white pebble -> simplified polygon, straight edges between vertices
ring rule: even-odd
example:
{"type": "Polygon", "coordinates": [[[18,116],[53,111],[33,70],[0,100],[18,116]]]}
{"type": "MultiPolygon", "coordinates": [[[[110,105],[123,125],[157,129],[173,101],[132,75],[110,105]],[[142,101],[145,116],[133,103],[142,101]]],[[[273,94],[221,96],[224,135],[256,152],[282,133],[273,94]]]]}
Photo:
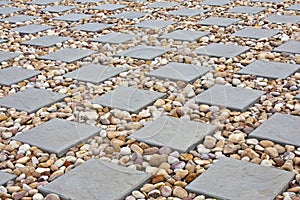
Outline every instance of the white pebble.
{"type": "Polygon", "coordinates": [[[131,149],[128,147],[122,147],[120,151],[121,154],[123,155],[127,155],[131,154],[131,149]]]}

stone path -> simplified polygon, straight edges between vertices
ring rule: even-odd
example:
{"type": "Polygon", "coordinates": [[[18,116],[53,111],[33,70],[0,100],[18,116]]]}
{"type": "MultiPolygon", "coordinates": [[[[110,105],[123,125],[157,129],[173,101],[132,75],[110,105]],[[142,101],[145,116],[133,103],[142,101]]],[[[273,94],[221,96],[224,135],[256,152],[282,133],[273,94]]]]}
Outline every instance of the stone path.
{"type": "Polygon", "coordinates": [[[63,199],[120,200],[153,199],[164,200],[247,199],[300,200],[300,136],[300,62],[299,1],[281,0],[253,0],[147,1],[143,0],[127,1],[89,0],[40,0],[10,1],[0,0],[0,199],[31,199],[36,200],[63,199]]]}

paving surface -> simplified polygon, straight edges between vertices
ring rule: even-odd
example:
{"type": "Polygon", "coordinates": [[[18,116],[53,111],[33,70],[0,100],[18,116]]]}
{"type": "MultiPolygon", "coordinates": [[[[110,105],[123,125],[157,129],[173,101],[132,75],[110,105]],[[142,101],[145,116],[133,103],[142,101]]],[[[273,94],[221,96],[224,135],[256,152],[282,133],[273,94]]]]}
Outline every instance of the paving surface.
{"type": "Polygon", "coordinates": [[[0,199],[102,199],[106,200],[121,199],[127,200],[148,199],[168,200],[242,199],[298,200],[300,196],[300,136],[300,29],[299,0],[218,0],[183,1],[175,0],[156,1],[136,0],[132,1],[84,0],[44,0],[8,1],[0,0],[0,199]]]}
{"type": "Polygon", "coordinates": [[[262,139],[270,139],[279,143],[284,144],[292,144],[297,146],[300,139],[298,134],[300,126],[300,117],[286,114],[275,113],[274,115],[259,127],[253,131],[250,135],[250,136],[262,139]]]}
{"type": "Polygon", "coordinates": [[[100,132],[100,129],[96,127],[90,126],[84,124],[72,122],[66,120],[58,119],[53,119],[39,126],[29,130],[21,134],[15,136],[13,139],[29,144],[36,146],[45,151],[48,152],[57,154],[60,157],[68,151],[72,147],[85,142],[89,138],[90,138],[100,132]]]}
{"type": "Polygon", "coordinates": [[[195,148],[197,144],[198,144],[203,140],[205,136],[213,133],[217,128],[216,126],[191,121],[187,119],[180,119],[172,117],[161,117],[148,125],[147,125],[130,136],[130,138],[134,138],[141,141],[157,146],[165,146],[181,152],[186,152],[191,149],[195,148]]]}
{"type": "Polygon", "coordinates": [[[216,198],[237,200],[240,199],[247,199],[251,200],[260,199],[273,199],[284,190],[288,183],[293,179],[294,175],[293,173],[272,168],[264,167],[255,164],[228,158],[221,158],[218,162],[189,185],[187,187],[188,190],[192,190],[196,192],[203,193],[216,198]]]}
{"type": "Polygon", "coordinates": [[[91,200],[104,199],[118,200],[123,198],[134,189],[138,187],[149,179],[150,175],[139,171],[128,168],[123,167],[94,159],[90,159],[89,161],[61,177],[49,184],[41,188],[41,191],[47,193],[55,193],[59,194],[62,198],[69,199],[82,199],[86,198],[91,200]],[[66,187],[62,189],[61,184],[70,183],[66,187]],[[120,188],[117,186],[125,182],[124,187],[120,188]],[[109,179],[113,184],[106,184],[109,179]],[[86,193],[82,191],[90,191],[86,193]]]}
{"type": "Polygon", "coordinates": [[[194,100],[198,103],[202,104],[206,104],[222,106],[232,109],[236,110],[243,111],[252,105],[256,102],[257,102],[261,95],[265,94],[264,93],[263,91],[254,90],[235,87],[230,86],[218,85],[214,85],[214,86],[200,94],[195,97],[194,100]]]}

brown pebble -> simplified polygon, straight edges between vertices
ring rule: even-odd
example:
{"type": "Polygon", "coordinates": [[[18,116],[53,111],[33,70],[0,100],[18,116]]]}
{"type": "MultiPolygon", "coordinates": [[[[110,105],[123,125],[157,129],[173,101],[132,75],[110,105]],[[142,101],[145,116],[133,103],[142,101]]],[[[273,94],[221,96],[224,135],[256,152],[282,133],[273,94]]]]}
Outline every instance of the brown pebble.
{"type": "Polygon", "coordinates": [[[156,175],[152,177],[151,183],[154,184],[161,182],[165,181],[164,180],[164,176],[162,175],[156,175]]]}
{"type": "Polygon", "coordinates": [[[43,199],[46,200],[60,200],[60,197],[56,194],[49,194],[43,199]]]}
{"type": "Polygon", "coordinates": [[[185,153],[180,155],[180,159],[187,162],[188,161],[193,159],[193,155],[191,154],[185,153]]]}
{"type": "Polygon", "coordinates": [[[263,140],[259,142],[260,145],[265,148],[268,147],[273,147],[274,145],[275,144],[271,141],[267,140],[263,140]]]}
{"type": "Polygon", "coordinates": [[[275,158],[272,160],[276,163],[275,164],[276,167],[280,167],[284,164],[284,160],[280,158],[275,158]]]}
{"type": "Polygon", "coordinates": [[[190,174],[186,177],[185,181],[188,183],[192,182],[196,177],[197,179],[197,174],[196,173],[192,173],[190,174]]]}

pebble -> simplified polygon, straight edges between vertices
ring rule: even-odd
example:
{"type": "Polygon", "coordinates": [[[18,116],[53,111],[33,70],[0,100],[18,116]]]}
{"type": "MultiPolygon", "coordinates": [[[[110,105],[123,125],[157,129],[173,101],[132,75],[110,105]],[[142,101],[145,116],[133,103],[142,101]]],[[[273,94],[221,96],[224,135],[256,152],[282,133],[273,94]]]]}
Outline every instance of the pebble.
{"type": "Polygon", "coordinates": [[[161,195],[165,197],[167,197],[171,196],[172,192],[172,188],[168,186],[163,186],[161,189],[161,195]]]}
{"type": "Polygon", "coordinates": [[[173,194],[174,196],[182,199],[188,197],[188,192],[181,187],[177,186],[175,186],[173,190],[173,194]]]}
{"type": "Polygon", "coordinates": [[[38,193],[37,192],[34,196],[33,194],[32,200],[43,200],[44,198],[42,194],[38,193]]]}
{"type": "Polygon", "coordinates": [[[60,197],[56,194],[49,194],[43,199],[46,200],[60,200],[60,197]]]}
{"type": "Polygon", "coordinates": [[[164,155],[154,154],[150,157],[149,164],[154,167],[158,167],[163,163],[167,161],[167,156],[164,155]]]}
{"type": "Polygon", "coordinates": [[[133,191],[132,194],[135,198],[140,199],[144,199],[145,197],[145,195],[139,191],[133,191]]]}
{"type": "Polygon", "coordinates": [[[279,156],[278,152],[275,148],[271,147],[266,147],[268,148],[265,148],[264,152],[267,154],[272,158],[278,157],[279,156]]]}
{"type": "Polygon", "coordinates": [[[131,153],[131,149],[128,147],[122,147],[120,151],[121,155],[130,155],[131,153]]]}
{"type": "Polygon", "coordinates": [[[209,149],[213,149],[215,147],[217,140],[217,139],[212,136],[206,136],[204,140],[203,144],[205,147],[205,148],[209,149]]]}

